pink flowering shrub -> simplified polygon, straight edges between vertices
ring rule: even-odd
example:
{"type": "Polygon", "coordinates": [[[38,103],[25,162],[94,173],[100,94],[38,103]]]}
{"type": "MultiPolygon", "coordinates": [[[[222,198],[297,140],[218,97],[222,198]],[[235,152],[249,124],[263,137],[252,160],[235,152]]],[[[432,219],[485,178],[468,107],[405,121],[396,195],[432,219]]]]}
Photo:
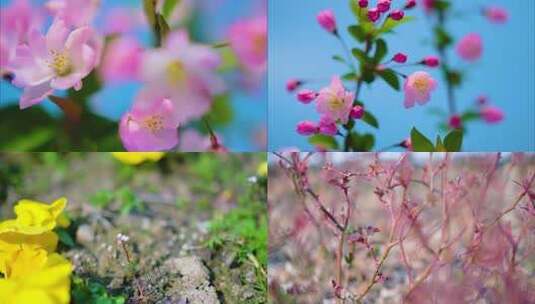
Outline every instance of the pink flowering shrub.
{"type": "Polygon", "coordinates": [[[270,224],[270,248],[269,277],[270,295],[273,303],[414,303],[533,303],[535,299],[535,280],[533,270],[535,244],[532,233],[535,226],[535,154],[388,153],[384,154],[360,153],[294,153],[275,154],[270,171],[269,196],[270,224]]]}
{"type": "MultiPolygon", "coordinates": [[[[197,33],[191,20],[210,7],[209,1],[202,5],[196,1],[140,1],[137,6],[126,6],[120,3],[112,5],[99,0],[48,0],[38,5],[26,0],[10,0],[0,10],[0,73],[3,81],[22,91],[17,97],[21,111],[2,110],[2,121],[9,120],[9,127],[28,135],[30,143],[21,140],[14,132],[2,130],[8,140],[0,139],[0,148],[20,150],[107,150],[156,151],[194,148],[196,152],[202,147],[208,151],[227,151],[221,135],[231,128],[233,139],[242,137],[243,144],[234,141],[233,145],[248,150],[262,149],[265,145],[263,121],[248,121],[245,128],[241,117],[235,119],[233,97],[249,99],[261,89],[267,70],[267,14],[261,0],[257,5],[251,5],[250,15],[235,16],[227,22],[227,28],[218,28],[217,36],[197,33]],[[63,115],[50,115],[35,105],[42,103],[50,110],[50,104],[51,100],[63,115]],[[123,94],[122,87],[127,87],[131,94],[123,94]],[[181,142],[181,140],[196,141],[200,138],[201,142],[181,142]],[[27,123],[20,128],[18,121],[27,123]],[[241,123],[232,125],[234,120],[241,123]]],[[[265,107],[260,104],[250,111],[265,112],[265,107]]],[[[1,102],[9,101],[2,92],[1,102]]]]}
{"type": "MultiPolygon", "coordinates": [[[[446,55],[451,47],[455,45],[456,54],[468,63],[474,63],[484,55],[484,43],[479,33],[468,33],[457,42],[447,30],[445,22],[454,17],[454,2],[449,0],[417,1],[413,0],[403,1],[380,0],[351,1],[350,6],[357,23],[347,26],[348,32],[355,41],[347,42],[340,34],[340,30],[347,27],[337,17],[333,9],[324,9],[317,13],[316,22],[340,44],[345,56],[335,55],[331,58],[344,64],[348,70],[346,74],[333,76],[331,84],[316,91],[310,87],[314,82],[306,79],[290,79],[285,88],[290,92],[297,92],[297,100],[304,104],[315,103],[320,120],[331,119],[335,124],[336,131],[331,124],[328,132],[302,132],[298,133],[308,137],[308,141],[318,150],[369,151],[375,149],[375,134],[363,131],[360,125],[365,124],[379,130],[380,120],[367,109],[366,105],[376,100],[362,100],[362,91],[373,86],[377,79],[382,79],[394,90],[403,92],[404,97],[400,96],[398,104],[409,110],[416,105],[426,106],[430,103],[436,105],[442,102],[447,105],[449,112],[442,117],[439,131],[445,135],[438,135],[435,140],[429,139],[415,128],[407,132],[407,136],[411,139],[413,151],[457,151],[462,149],[463,136],[466,130],[468,122],[479,120],[490,122],[484,111],[473,107],[461,112],[457,108],[455,93],[464,80],[464,73],[452,66],[446,55]],[[388,38],[400,26],[412,20],[413,10],[419,7],[423,8],[431,24],[435,53],[415,60],[410,54],[389,49],[388,38]],[[435,79],[425,70],[439,68],[443,71],[444,79],[435,79]],[[447,91],[447,100],[434,100],[433,95],[439,90],[447,91]],[[356,106],[362,107],[364,115],[351,116],[351,109],[356,106]],[[405,74],[400,68],[414,68],[410,74],[405,74]],[[452,140],[459,144],[451,144],[452,140]],[[448,144],[443,143],[448,139],[448,144]]],[[[500,7],[489,6],[481,8],[482,15],[491,22],[501,24],[507,21],[507,11],[500,7]]],[[[406,138],[386,148],[405,147],[406,138]]],[[[392,111],[402,111],[401,107],[392,111]]]]}

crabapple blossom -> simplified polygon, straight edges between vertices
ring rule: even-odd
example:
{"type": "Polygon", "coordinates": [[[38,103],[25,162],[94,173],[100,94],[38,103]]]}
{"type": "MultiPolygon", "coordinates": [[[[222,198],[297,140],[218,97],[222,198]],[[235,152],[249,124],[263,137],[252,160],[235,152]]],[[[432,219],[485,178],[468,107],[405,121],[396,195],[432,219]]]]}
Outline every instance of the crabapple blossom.
{"type": "Polygon", "coordinates": [[[229,39],[231,47],[235,51],[242,66],[248,71],[259,73],[263,73],[266,69],[267,65],[267,48],[267,16],[259,16],[253,18],[239,21],[235,23],[230,27],[229,34],[229,39]]]}
{"type": "Polygon", "coordinates": [[[449,127],[455,129],[460,129],[462,126],[462,120],[460,116],[457,114],[453,114],[455,115],[450,116],[448,123],[449,127]]]}
{"type": "Polygon", "coordinates": [[[305,104],[307,104],[314,100],[317,96],[317,93],[311,90],[304,89],[297,93],[297,99],[301,102],[305,104]]]}
{"type": "Polygon", "coordinates": [[[403,53],[398,53],[393,56],[392,60],[397,63],[405,63],[407,60],[407,55],[403,53]]]}
{"type": "Polygon", "coordinates": [[[289,79],[286,84],[286,88],[288,92],[292,92],[298,88],[302,83],[300,80],[296,79],[289,79]]]}
{"type": "Polygon", "coordinates": [[[340,120],[343,124],[347,123],[354,99],[354,95],[352,92],[346,91],[339,77],[338,76],[334,76],[329,87],[321,89],[316,100],[317,100],[317,111],[335,121],[340,120]]]}
{"type": "Polygon", "coordinates": [[[313,122],[309,121],[302,121],[298,123],[296,130],[298,134],[306,136],[312,135],[318,133],[319,129],[317,125],[313,122]]]}
{"type": "Polygon", "coordinates": [[[106,53],[105,51],[100,69],[102,78],[107,82],[113,82],[129,80],[135,80],[139,79],[140,73],[141,61],[143,53],[143,49],[137,40],[129,37],[120,37],[109,42],[106,48],[106,53]]]}
{"type": "Polygon", "coordinates": [[[146,51],[143,56],[141,72],[142,78],[153,91],[157,92],[163,97],[167,97],[174,103],[177,117],[181,124],[200,117],[208,111],[211,105],[214,95],[222,93],[225,89],[223,81],[217,73],[217,69],[220,63],[220,57],[211,47],[190,42],[188,35],[185,31],[175,31],[168,35],[163,47],[146,51]]]}
{"type": "Polygon", "coordinates": [[[380,13],[384,13],[390,10],[391,2],[391,0],[379,0],[377,4],[377,9],[378,9],[380,13]]]}
{"type": "Polygon", "coordinates": [[[357,105],[352,108],[350,113],[350,117],[354,119],[361,119],[364,115],[364,109],[362,106],[358,105],[357,105]]]}
{"type": "Polygon", "coordinates": [[[72,88],[79,90],[82,86],[82,79],[90,73],[99,61],[101,42],[96,41],[100,39],[91,27],[81,27],[72,31],[68,29],[62,19],[55,19],[45,37],[35,29],[30,32],[27,44],[18,45],[15,57],[10,64],[10,70],[15,74],[14,85],[25,88],[20,100],[20,107],[23,109],[38,103],[43,100],[56,89],[66,90],[72,88]]]}
{"type": "Polygon", "coordinates": [[[407,77],[404,85],[405,99],[404,104],[405,108],[410,108],[414,106],[416,102],[421,105],[423,105],[429,101],[430,97],[430,93],[436,88],[437,84],[435,80],[427,73],[422,71],[417,71],[407,77]]]}
{"type": "Polygon", "coordinates": [[[380,17],[380,12],[378,8],[374,7],[375,8],[370,8],[368,11],[367,16],[370,22],[376,22],[380,17]]]}
{"type": "Polygon", "coordinates": [[[330,117],[326,116],[322,116],[319,123],[318,127],[319,129],[319,133],[326,135],[333,136],[337,134],[338,132],[337,125],[336,127],[336,122],[331,119],[330,117]]]}
{"type": "Polygon", "coordinates": [[[482,40],[480,35],[476,33],[470,33],[465,36],[461,39],[457,45],[456,50],[459,56],[463,59],[469,61],[474,61],[480,58],[482,53],[483,48],[482,44],[482,40]]]}
{"type": "Polygon", "coordinates": [[[496,107],[492,106],[485,106],[480,110],[480,114],[483,119],[484,120],[488,123],[492,124],[497,123],[503,120],[504,116],[503,111],[500,109],[496,107]]]}
{"type": "Polygon", "coordinates": [[[429,14],[430,13],[434,10],[435,6],[435,0],[421,0],[422,2],[423,7],[425,12],[429,14]]]}
{"type": "Polygon", "coordinates": [[[391,19],[398,21],[404,18],[404,12],[401,10],[393,10],[389,15],[391,19]]]}
{"type": "Polygon", "coordinates": [[[137,97],[133,107],[130,111],[124,114],[120,122],[119,129],[120,137],[125,148],[129,151],[159,151],[173,149],[178,143],[178,133],[177,129],[179,125],[178,121],[175,116],[175,106],[171,100],[165,98],[157,97],[157,95],[146,94],[142,91],[137,97]]]}
{"type": "Polygon", "coordinates": [[[434,56],[426,56],[421,62],[421,64],[425,65],[429,67],[436,67],[440,65],[440,60],[438,57],[434,56]]]}
{"type": "Polygon", "coordinates": [[[507,22],[508,20],[508,12],[504,8],[496,6],[489,6],[483,9],[484,14],[487,18],[487,19],[493,23],[502,24],[507,22]]]}
{"type": "Polygon", "coordinates": [[[178,149],[181,151],[196,152],[200,152],[209,151],[211,147],[211,141],[209,136],[205,136],[193,129],[188,129],[180,133],[179,144],[178,149]]]}
{"type": "Polygon", "coordinates": [[[100,6],[100,0],[49,0],[45,6],[55,17],[63,19],[67,27],[79,27],[89,25],[93,20],[100,6]]]}
{"type": "Polygon", "coordinates": [[[320,11],[317,16],[317,20],[321,27],[325,29],[327,31],[333,33],[335,33],[337,29],[336,20],[334,14],[332,10],[327,9],[327,10],[320,11]]]}
{"type": "Polygon", "coordinates": [[[405,9],[410,9],[415,7],[417,3],[416,4],[416,0],[407,0],[405,5],[404,8],[405,9]]]}
{"type": "Polygon", "coordinates": [[[358,5],[360,6],[358,7],[365,8],[369,5],[368,0],[359,0],[358,5]]]}

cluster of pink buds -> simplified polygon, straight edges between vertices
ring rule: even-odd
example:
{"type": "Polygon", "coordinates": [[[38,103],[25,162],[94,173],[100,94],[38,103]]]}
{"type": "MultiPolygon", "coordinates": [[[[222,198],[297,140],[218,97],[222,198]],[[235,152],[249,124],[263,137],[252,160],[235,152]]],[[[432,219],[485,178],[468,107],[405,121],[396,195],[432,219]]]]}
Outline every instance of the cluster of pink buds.
{"type": "Polygon", "coordinates": [[[391,0],[378,0],[376,6],[369,8],[369,0],[359,0],[358,4],[360,8],[368,8],[368,11],[367,14],[369,21],[374,22],[378,21],[384,14],[388,13],[388,17],[394,20],[398,21],[403,19],[404,15],[404,11],[412,8],[416,6],[416,0],[407,0],[404,6],[400,9],[395,9],[391,10],[392,2],[391,0]]]}

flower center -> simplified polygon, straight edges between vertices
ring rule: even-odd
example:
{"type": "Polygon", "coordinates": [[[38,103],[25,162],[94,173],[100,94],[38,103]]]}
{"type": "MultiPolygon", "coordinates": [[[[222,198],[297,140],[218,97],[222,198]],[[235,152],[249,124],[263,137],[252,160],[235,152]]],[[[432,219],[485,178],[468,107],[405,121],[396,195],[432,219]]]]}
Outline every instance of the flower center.
{"type": "Polygon", "coordinates": [[[168,81],[172,83],[182,82],[186,77],[186,73],[185,68],[182,62],[178,60],[172,62],[167,66],[166,73],[168,81]]]}
{"type": "Polygon", "coordinates": [[[267,44],[267,40],[265,35],[263,34],[258,34],[253,37],[253,48],[254,52],[258,54],[262,54],[265,52],[267,44]]]}
{"type": "Polygon", "coordinates": [[[332,111],[336,111],[340,110],[344,107],[344,103],[342,99],[335,97],[333,97],[329,102],[329,109],[332,111]]]}
{"type": "Polygon", "coordinates": [[[70,58],[63,52],[60,52],[53,50],[50,51],[52,57],[52,61],[49,63],[49,67],[53,69],[56,75],[61,77],[64,76],[68,75],[72,70],[72,66],[70,58]]]}
{"type": "Polygon", "coordinates": [[[428,91],[429,87],[429,83],[428,79],[421,77],[419,77],[415,79],[413,85],[420,93],[424,93],[428,91]]]}
{"type": "Polygon", "coordinates": [[[143,120],[143,124],[145,128],[149,129],[152,133],[156,133],[162,130],[163,128],[163,117],[160,115],[151,115],[143,120]]]}

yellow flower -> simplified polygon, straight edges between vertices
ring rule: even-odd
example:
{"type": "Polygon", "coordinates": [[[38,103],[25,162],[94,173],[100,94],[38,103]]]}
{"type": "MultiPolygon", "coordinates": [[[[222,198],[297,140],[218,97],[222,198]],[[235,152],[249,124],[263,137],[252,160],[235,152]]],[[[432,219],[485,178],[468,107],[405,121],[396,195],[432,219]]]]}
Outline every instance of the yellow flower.
{"type": "Polygon", "coordinates": [[[122,162],[126,164],[133,165],[137,165],[145,161],[151,161],[155,162],[161,159],[165,154],[164,152],[111,152],[114,157],[122,162]]]}
{"type": "Polygon", "coordinates": [[[62,212],[66,205],[67,201],[65,198],[60,198],[50,205],[30,200],[22,200],[18,202],[14,209],[17,219],[4,221],[0,223],[0,239],[4,233],[11,232],[19,233],[27,235],[37,235],[52,230],[56,227],[58,218],[62,212]]]}
{"type": "Polygon", "coordinates": [[[257,174],[260,176],[264,176],[263,177],[267,176],[268,172],[268,166],[267,162],[263,162],[258,166],[257,170],[257,174]]]}
{"type": "Polygon", "coordinates": [[[22,246],[17,254],[12,258],[10,271],[5,279],[0,279],[0,298],[4,304],[28,303],[51,304],[66,304],[70,302],[70,275],[72,271],[72,266],[70,262],[59,254],[54,253],[47,256],[44,250],[22,246]]]}
{"type": "Polygon", "coordinates": [[[13,260],[23,247],[29,249],[42,250],[46,253],[52,253],[56,250],[58,242],[58,237],[55,233],[50,231],[51,232],[46,232],[40,235],[25,235],[17,233],[8,232],[0,235],[0,273],[3,273],[5,277],[10,271],[13,260]]]}

